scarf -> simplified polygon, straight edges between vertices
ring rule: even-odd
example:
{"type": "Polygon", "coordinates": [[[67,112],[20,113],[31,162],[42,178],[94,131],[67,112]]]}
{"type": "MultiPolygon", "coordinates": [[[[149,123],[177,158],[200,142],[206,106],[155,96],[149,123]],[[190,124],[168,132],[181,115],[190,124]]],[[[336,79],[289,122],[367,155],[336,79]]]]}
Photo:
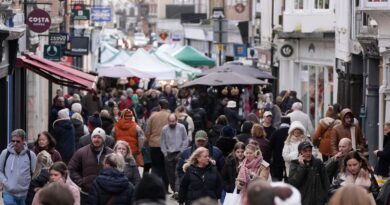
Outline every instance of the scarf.
{"type": "Polygon", "coordinates": [[[240,190],[240,194],[243,196],[247,195],[246,194],[248,185],[251,180],[255,179],[258,173],[257,172],[259,168],[261,165],[263,158],[262,156],[257,156],[257,157],[250,161],[249,161],[245,158],[240,165],[239,173],[236,179],[245,184],[242,186],[242,190],[240,190]]]}
{"type": "Polygon", "coordinates": [[[344,180],[341,184],[341,186],[344,186],[352,184],[361,186],[366,189],[370,189],[369,188],[371,185],[370,173],[366,170],[362,169],[361,168],[356,178],[349,172],[348,171],[340,178],[344,180]]]}

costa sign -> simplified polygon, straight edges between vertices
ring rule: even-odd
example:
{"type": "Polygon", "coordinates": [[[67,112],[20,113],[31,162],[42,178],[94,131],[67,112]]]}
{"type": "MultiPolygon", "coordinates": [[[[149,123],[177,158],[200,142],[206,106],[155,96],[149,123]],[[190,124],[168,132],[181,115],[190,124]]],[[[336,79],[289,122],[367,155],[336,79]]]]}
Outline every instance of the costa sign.
{"type": "Polygon", "coordinates": [[[31,12],[30,12],[27,18],[27,24],[30,30],[31,30],[37,33],[42,33],[46,31],[50,28],[51,24],[51,19],[48,13],[45,11],[41,9],[35,9],[31,12]]]}

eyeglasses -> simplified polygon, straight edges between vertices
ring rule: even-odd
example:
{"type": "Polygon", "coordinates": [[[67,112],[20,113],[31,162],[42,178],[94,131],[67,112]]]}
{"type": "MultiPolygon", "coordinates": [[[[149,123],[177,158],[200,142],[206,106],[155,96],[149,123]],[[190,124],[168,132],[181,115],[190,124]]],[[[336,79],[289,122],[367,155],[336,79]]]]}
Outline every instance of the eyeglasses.
{"type": "Polygon", "coordinates": [[[12,143],[20,143],[22,141],[20,140],[11,140],[12,143]]]}

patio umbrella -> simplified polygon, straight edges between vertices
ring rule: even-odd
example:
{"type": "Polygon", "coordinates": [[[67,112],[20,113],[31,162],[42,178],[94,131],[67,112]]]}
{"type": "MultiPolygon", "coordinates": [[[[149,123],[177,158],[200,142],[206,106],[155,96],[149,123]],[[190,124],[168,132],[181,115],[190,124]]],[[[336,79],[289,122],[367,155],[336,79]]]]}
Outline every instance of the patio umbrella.
{"type": "Polygon", "coordinates": [[[263,85],[268,84],[268,83],[262,80],[257,79],[253,77],[245,75],[230,71],[218,71],[220,72],[215,72],[196,79],[192,81],[188,82],[182,86],[180,87],[187,87],[197,85],[222,86],[227,85],[263,85]]]}
{"type": "Polygon", "coordinates": [[[254,77],[254,78],[273,79],[277,79],[269,73],[265,71],[263,71],[251,66],[239,65],[230,64],[226,64],[226,65],[215,67],[214,68],[202,71],[203,72],[197,75],[199,76],[203,76],[214,72],[223,71],[230,71],[254,77]]]}

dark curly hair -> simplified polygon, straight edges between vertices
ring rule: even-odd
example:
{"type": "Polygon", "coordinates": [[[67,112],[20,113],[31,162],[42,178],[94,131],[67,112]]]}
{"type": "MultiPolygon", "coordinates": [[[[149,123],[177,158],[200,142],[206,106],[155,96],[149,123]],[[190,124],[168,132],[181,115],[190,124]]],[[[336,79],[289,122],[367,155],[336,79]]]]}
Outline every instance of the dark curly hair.
{"type": "Polygon", "coordinates": [[[39,140],[40,136],[44,135],[48,137],[47,138],[49,142],[48,148],[51,149],[49,148],[54,148],[56,145],[56,141],[54,137],[48,132],[46,131],[42,131],[44,132],[39,133],[37,138],[34,143],[34,146],[39,147],[39,140]]]}

